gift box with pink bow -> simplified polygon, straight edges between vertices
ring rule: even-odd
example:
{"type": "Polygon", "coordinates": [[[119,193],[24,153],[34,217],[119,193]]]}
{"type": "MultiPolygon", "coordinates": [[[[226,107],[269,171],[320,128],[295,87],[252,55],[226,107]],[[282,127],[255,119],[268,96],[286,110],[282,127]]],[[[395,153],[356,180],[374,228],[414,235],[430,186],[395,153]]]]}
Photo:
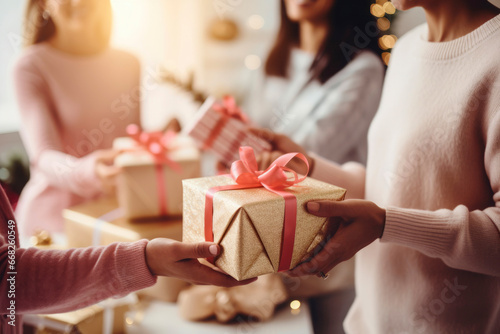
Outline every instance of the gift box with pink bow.
{"type": "Polygon", "coordinates": [[[200,108],[197,117],[193,123],[188,129],[187,132],[198,144],[203,149],[208,150],[215,154],[219,160],[228,166],[234,161],[238,159],[238,148],[242,146],[248,146],[253,148],[257,154],[262,152],[271,150],[271,145],[266,141],[253,134],[248,131],[250,124],[249,118],[237,105],[234,98],[230,96],[226,96],[221,101],[217,101],[214,97],[209,97],[200,108]]]}
{"type": "Polygon", "coordinates": [[[182,179],[199,177],[201,172],[199,151],[192,139],[186,136],[180,136],[173,132],[164,133],[160,132],[145,133],[136,125],[128,125],[127,130],[129,137],[116,138],[112,147],[123,152],[115,158],[115,165],[122,169],[117,179],[117,198],[126,218],[132,219],[165,216],[177,216],[182,214],[182,179]]]}
{"type": "Polygon", "coordinates": [[[225,175],[185,180],[183,182],[184,205],[183,220],[183,241],[187,242],[214,241],[222,246],[223,252],[216,258],[211,260],[216,266],[238,280],[246,279],[265,274],[289,270],[307,258],[323,240],[334,232],[334,227],[325,218],[312,215],[307,212],[305,205],[309,200],[343,200],[346,192],[344,189],[300,175],[286,166],[294,158],[301,159],[307,166],[307,159],[300,153],[285,154],[277,159],[264,171],[259,171],[253,150],[247,146],[239,149],[240,159],[231,165],[231,175],[225,175]]]}

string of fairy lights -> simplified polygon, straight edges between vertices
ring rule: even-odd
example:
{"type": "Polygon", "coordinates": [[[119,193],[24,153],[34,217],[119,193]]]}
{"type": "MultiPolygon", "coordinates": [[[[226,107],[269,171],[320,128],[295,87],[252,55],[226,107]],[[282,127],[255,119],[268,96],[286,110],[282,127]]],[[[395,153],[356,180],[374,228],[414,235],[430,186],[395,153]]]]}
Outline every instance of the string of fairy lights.
{"type": "Polygon", "coordinates": [[[394,5],[388,0],[376,0],[376,3],[373,3],[370,8],[370,11],[373,16],[377,17],[377,25],[381,32],[387,32],[381,36],[378,41],[378,44],[381,50],[383,50],[382,54],[382,58],[385,64],[388,65],[391,55],[390,51],[394,46],[398,38],[394,35],[389,33],[389,30],[391,26],[391,19],[396,13],[396,9],[394,5]]]}

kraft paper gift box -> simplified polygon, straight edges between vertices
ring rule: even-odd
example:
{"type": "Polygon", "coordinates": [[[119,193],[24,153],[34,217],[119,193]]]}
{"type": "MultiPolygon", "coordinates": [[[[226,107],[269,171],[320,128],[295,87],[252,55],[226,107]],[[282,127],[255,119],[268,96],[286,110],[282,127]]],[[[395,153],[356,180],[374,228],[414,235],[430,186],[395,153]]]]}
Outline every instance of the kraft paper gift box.
{"type": "Polygon", "coordinates": [[[129,311],[130,307],[138,302],[138,297],[132,294],[123,298],[117,299],[109,299],[94,305],[70,312],[65,313],[42,315],[25,315],[24,319],[24,325],[34,328],[34,333],[39,334],[52,334],[75,333],[87,334],[104,333],[104,326],[112,333],[124,333],[125,329],[125,314],[129,311]],[[112,310],[112,317],[106,314],[107,309],[112,310]],[[104,324],[105,319],[110,323],[104,324]]]}
{"type": "MultiPolygon", "coordinates": [[[[137,222],[126,219],[121,213],[116,198],[102,198],[72,207],[63,211],[63,216],[65,220],[65,230],[68,246],[72,248],[86,247],[96,245],[108,245],[115,242],[134,242],[143,239],[149,240],[160,237],[168,238],[180,241],[182,237],[182,218],[159,218],[152,220],[137,222]]],[[[164,277],[158,277],[157,283],[153,286],[138,292],[139,294],[168,302],[175,302],[180,291],[190,285],[186,282],[174,278],[164,277]]]]}
{"type": "MultiPolygon", "coordinates": [[[[155,143],[157,150],[159,147],[159,157],[146,149],[148,142],[140,143],[140,139],[134,139],[130,137],[116,138],[112,146],[118,150],[126,151],[115,158],[115,165],[122,169],[117,178],[117,197],[126,217],[132,219],[177,215],[182,215],[182,180],[186,178],[200,177],[201,173],[200,160],[200,153],[192,139],[186,136],[177,136],[168,143],[168,150],[163,147],[161,143],[155,143]]],[[[159,133],[138,133],[136,137],[154,135],[159,133]]]]}
{"type": "Polygon", "coordinates": [[[238,159],[238,148],[242,146],[248,146],[253,148],[257,154],[273,149],[269,143],[253,134],[248,131],[249,123],[247,116],[239,109],[232,97],[225,97],[222,101],[218,101],[213,97],[209,97],[200,108],[193,124],[186,131],[198,144],[202,148],[210,151],[215,154],[218,159],[228,166],[234,161],[238,159]]]}
{"type": "MultiPolygon", "coordinates": [[[[216,192],[213,198],[213,240],[222,246],[223,251],[215,260],[215,265],[236,279],[241,280],[279,271],[285,211],[285,201],[283,197],[263,188],[229,190],[216,192]]],[[[309,214],[304,205],[311,200],[343,200],[346,192],[344,189],[307,177],[303,182],[284,190],[295,196],[297,201],[296,226],[291,261],[288,269],[292,269],[314,251],[321,241],[332,233],[332,224],[328,224],[327,219],[309,214]]],[[[183,180],[184,196],[183,241],[191,243],[205,241],[205,205],[206,195],[210,188],[236,184],[228,175],[183,180]]]]}

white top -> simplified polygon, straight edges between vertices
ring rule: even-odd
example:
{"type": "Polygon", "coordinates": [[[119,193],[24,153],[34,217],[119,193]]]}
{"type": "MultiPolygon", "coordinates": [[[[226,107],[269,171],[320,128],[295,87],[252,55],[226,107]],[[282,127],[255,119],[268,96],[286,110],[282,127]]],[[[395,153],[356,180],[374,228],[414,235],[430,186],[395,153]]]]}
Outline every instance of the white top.
{"type": "Polygon", "coordinates": [[[384,74],[384,67],[380,59],[375,54],[366,51],[361,53],[345,67],[322,85],[318,80],[310,81],[309,68],[313,60],[313,56],[296,48],[291,55],[289,73],[289,78],[260,76],[256,83],[247,105],[247,112],[258,125],[286,135],[307,149],[331,160],[341,163],[348,161],[366,162],[368,128],[379,104],[384,74]]]}

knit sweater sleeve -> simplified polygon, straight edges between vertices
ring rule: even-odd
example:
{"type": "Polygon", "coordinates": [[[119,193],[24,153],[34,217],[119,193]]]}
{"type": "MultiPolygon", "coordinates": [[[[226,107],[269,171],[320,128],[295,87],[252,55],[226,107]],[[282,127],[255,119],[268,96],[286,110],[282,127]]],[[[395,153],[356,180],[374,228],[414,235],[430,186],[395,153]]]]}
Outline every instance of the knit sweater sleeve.
{"type": "Polygon", "coordinates": [[[147,239],[134,243],[117,243],[104,247],[98,247],[64,250],[40,250],[33,248],[16,250],[17,273],[16,278],[16,302],[17,310],[21,313],[47,313],[64,312],[94,304],[104,299],[115,296],[125,295],[133,291],[148,287],[155,283],[156,279],[148,269],[145,258],[145,248],[147,244],[147,239]]]}
{"type": "Polygon", "coordinates": [[[9,296],[12,289],[9,279],[13,278],[15,282],[14,294],[8,298],[2,297],[0,301],[1,313],[5,312],[11,300],[15,301],[16,310],[19,314],[28,313],[49,313],[64,312],[87,306],[113,296],[121,295],[153,285],[156,281],[156,277],[152,275],[147,266],[145,255],[146,239],[133,243],[116,243],[109,246],[64,250],[41,250],[34,248],[22,249],[18,247],[16,223],[4,192],[0,186],[0,275],[2,279],[0,283],[0,293],[4,296],[9,296]]]}
{"type": "Polygon", "coordinates": [[[24,144],[28,152],[32,168],[44,175],[47,182],[55,187],[68,190],[82,197],[93,197],[101,192],[102,186],[94,171],[96,155],[92,153],[80,158],[71,155],[64,152],[62,140],[60,134],[59,121],[51,99],[50,90],[46,81],[36,65],[33,55],[27,54],[19,60],[15,68],[14,77],[17,98],[22,120],[22,135],[24,144]]]}
{"type": "Polygon", "coordinates": [[[459,205],[452,210],[425,211],[388,207],[387,209],[385,229],[381,241],[395,243],[412,248],[434,258],[441,258],[449,267],[500,277],[500,105],[491,116],[485,131],[485,170],[490,182],[492,193],[492,206],[479,210],[469,210],[465,205],[459,205]]]}
{"type": "Polygon", "coordinates": [[[314,160],[314,167],[310,176],[317,179],[343,188],[347,190],[346,198],[351,199],[363,199],[365,191],[365,180],[366,172],[365,168],[362,164],[354,162],[350,162],[340,165],[323,158],[311,152],[310,155],[314,160]]]}

